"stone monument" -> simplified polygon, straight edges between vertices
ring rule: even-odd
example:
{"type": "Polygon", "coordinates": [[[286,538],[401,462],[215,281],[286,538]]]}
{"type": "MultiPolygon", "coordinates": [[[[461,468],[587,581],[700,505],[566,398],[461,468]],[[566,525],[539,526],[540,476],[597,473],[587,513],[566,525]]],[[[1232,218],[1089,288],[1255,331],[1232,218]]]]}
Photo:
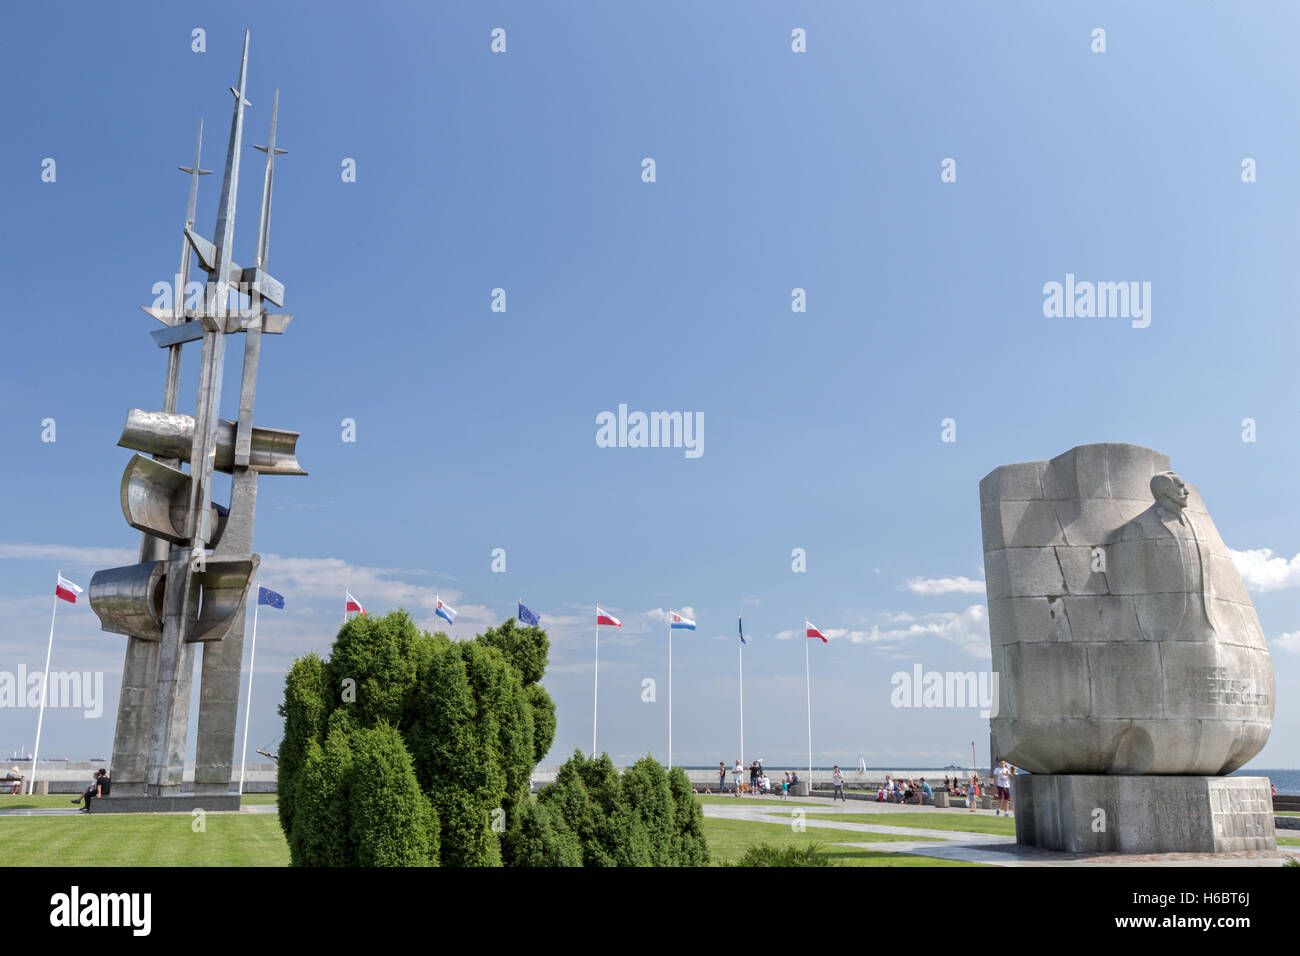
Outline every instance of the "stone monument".
{"type": "Polygon", "coordinates": [[[274,158],[285,151],[276,147],[278,90],[272,105],[266,156],[256,254],[252,267],[240,267],[232,258],[244,116],[249,40],[246,32],[237,85],[214,238],[211,242],[194,231],[200,163],[202,124],[192,167],[179,167],[190,176],[189,198],[172,308],[145,308],[165,326],[151,334],[157,347],[168,350],[162,411],[130,410],[119,444],[137,452],[127,465],[121,484],[121,504],[126,523],[142,532],[139,564],[96,572],[90,584],[90,603],[104,630],[128,636],[111,765],[113,797],[94,803],[95,812],[239,808],[231,787],[246,602],[260,559],[251,549],[258,474],[305,474],[296,460],[297,433],[253,426],[253,414],[262,334],[282,333],[292,316],[264,311],[263,301],[282,306],[284,287],[267,272],[274,158]],[[236,420],[220,419],[221,392],[227,336],[244,334],[242,379],[236,420]],[[195,415],[177,413],[182,346],[202,341],[195,415]],[[193,791],[183,793],[194,652],[203,648],[193,791]],[[229,507],[212,502],[214,472],[232,475],[229,507]],[[188,308],[191,256],[196,254],[207,283],[195,283],[194,308],[188,308]]]}
{"type": "Polygon", "coordinates": [[[999,701],[991,729],[997,754],[1030,773],[1014,778],[1017,842],[1069,852],[1218,852],[1276,847],[1269,780],[1227,776],[1260,752],[1272,725],[1274,681],[1266,640],[1244,584],[1198,492],[1171,471],[1167,456],[1129,443],[1081,445],[1050,460],[998,467],[979,483],[993,669],[999,676],[999,701]]]}

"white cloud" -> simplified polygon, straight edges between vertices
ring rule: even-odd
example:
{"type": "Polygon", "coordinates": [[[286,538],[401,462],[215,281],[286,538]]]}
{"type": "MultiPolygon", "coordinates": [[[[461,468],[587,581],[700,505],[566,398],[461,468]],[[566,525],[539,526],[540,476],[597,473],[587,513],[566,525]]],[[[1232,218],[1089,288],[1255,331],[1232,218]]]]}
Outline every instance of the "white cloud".
{"type": "Polygon", "coordinates": [[[1230,553],[1246,587],[1253,591],[1264,592],[1300,586],[1300,554],[1290,559],[1274,555],[1270,548],[1239,551],[1229,549],[1230,553]]]}
{"type": "Polygon", "coordinates": [[[976,580],[961,576],[948,577],[928,578],[918,577],[907,579],[902,586],[913,593],[924,595],[939,595],[952,593],[985,594],[985,582],[981,580],[976,580]]]}
{"type": "Polygon", "coordinates": [[[62,545],[0,542],[0,559],[12,559],[51,562],[74,568],[94,568],[123,566],[138,562],[138,548],[83,547],[62,545]]]}
{"type": "Polygon", "coordinates": [[[1274,648],[1281,649],[1293,653],[1300,654],[1300,632],[1289,632],[1278,636],[1271,642],[1274,648]]]}
{"type": "MultiPolygon", "coordinates": [[[[923,615],[908,622],[906,627],[885,628],[875,625],[868,629],[847,631],[847,638],[855,643],[877,644],[885,648],[922,637],[939,637],[957,644],[968,653],[982,657],[990,656],[987,610],[983,604],[972,605],[960,612],[939,612],[923,615]]],[[[896,622],[896,614],[886,617],[886,625],[896,622]]]]}
{"type": "MultiPolygon", "coordinates": [[[[987,612],[983,604],[975,604],[959,612],[936,612],[915,616],[902,612],[886,612],[883,616],[885,627],[875,623],[868,628],[822,628],[823,633],[833,641],[846,639],[851,642],[877,645],[883,650],[923,637],[939,637],[957,644],[966,652],[979,657],[990,657],[990,651],[987,612]],[[906,624],[902,627],[890,627],[891,624],[906,624]]],[[[784,630],[774,635],[775,639],[784,640],[803,636],[802,631],[784,630]]]]}

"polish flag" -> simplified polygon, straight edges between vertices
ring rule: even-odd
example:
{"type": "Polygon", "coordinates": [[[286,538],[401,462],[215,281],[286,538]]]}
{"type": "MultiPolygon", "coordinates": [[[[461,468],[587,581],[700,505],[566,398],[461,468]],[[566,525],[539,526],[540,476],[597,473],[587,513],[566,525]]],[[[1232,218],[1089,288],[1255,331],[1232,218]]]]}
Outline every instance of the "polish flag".
{"type": "Polygon", "coordinates": [[[83,588],[66,579],[59,572],[56,588],[56,593],[57,597],[70,603],[76,604],[76,595],[83,592],[83,588]]]}
{"type": "Polygon", "coordinates": [[[345,613],[350,612],[358,612],[364,615],[365,611],[364,607],[347,591],[345,591],[346,598],[345,609],[345,613]]]}
{"type": "Polygon", "coordinates": [[[621,627],[621,621],[603,611],[597,606],[597,625],[603,625],[621,627]]]}
{"type": "Polygon", "coordinates": [[[806,638],[818,638],[824,643],[829,641],[824,634],[814,625],[805,618],[806,638]]]}

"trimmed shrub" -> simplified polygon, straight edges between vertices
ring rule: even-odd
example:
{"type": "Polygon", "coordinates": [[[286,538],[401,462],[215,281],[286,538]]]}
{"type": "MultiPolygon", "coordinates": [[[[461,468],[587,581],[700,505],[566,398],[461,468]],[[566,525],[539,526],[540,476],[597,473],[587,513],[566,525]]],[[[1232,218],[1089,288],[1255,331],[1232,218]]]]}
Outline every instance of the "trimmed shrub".
{"type": "Polygon", "coordinates": [[[353,731],[350,735],[352,759],[347,786],[347,814],[356,866],[435,866],[439,864],[439,821],[428,799],[420,790],[410,757],[397,730],[386,725],[376,728],[353,731]]]}
{"type": "Polygon", "coordinates": [[[620,776],[607,754],[590,760],[577,751],[559,770],[555,784],[542,789],[537,802],[555,809],[579,843],[584,866],[667,866],[702,865],[709,860],[700,811],[692,797],[684,772],[679,769],[671,777],[657,761],[646,755],[620,776]],[[690,808],[679,807],[679,791],[683,785],[690,808]]]}
{"type": "Polygon", "coordinates": [[[508,820],[510,824],[501,841],[503,860],[506,866],[535,867],[582,867],[582,851],[578,839],[569,829],[556,806],[533,801],[524,801],[521,808],[508,820]]]}
{"type": "Polygon", "coordinates": [[[787,846],[780,847],[762,843],[748,849],[740,860],[727,865],[741,867],[821,867],[837,865],[824,852],[819,844],[813,843],[798,847],[787,846]]]}
{"type": "Polygon", "coordinates": [[[291,856],[295,865],[324,866],[435,866],[439,861],[437,819],[426,797],[420,793],[408,755],[396,730],[384,724],[377,728],[351,729],[346,719],[331,719],[324,747],[314,740],[308,741],[300,782],[299,801],[291,837],[291,856]]]}
{"type": "Polygon", "coordinates": [[[512,859],[571,861],[578,844],[556,812],[526,813],[530,775],[555,738],[555,710],[550,697],[538,683],[548,660],[549,642],[541,628],[517,628],[512,620],[472,641],[452,642],[444,635],[418,631],[409,613],[399,610],[379,618],[363,615],[350,619],[340,631],[328,661],[311,654],[295,662],[286,679],[285,699],[279,710],[286,722],[279,762],[280,818],[295,865],[502,865],[502,834],[494,824],[519,818],[512,859]]]}
{"type": "Polygon", "coordinates": [[[674,818],[674,856],[677,866],[708,866],[710,859],[704,828],[703,808],[693,795],[690,781],[682,767],[675,767],[668,773],[668,782],[675,807],[674,818]]]}
{"type": "Polygon", "coordinates": [[[286,675],[284,702],[278,707],[278,714],[285,719],[283,737],[279,749],[277,765],[277,809],[283,830],[288,835],[291,831],[298,784],[309,741],[320,743],[323,739],[328,710],[325,698],[324,664],[314,652],[295,661],[286,675]]]}

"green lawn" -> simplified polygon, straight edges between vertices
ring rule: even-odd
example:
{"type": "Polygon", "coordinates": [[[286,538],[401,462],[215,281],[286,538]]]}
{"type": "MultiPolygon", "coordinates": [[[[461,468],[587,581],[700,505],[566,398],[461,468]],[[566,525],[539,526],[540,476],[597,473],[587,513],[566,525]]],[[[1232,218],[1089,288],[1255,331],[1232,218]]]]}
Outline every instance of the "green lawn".
{"type": "Polygon", "coordinates": [[[831,842],[891,842],[901,839],[911,839],[919,843],[920,838],[908,838],[826,828],[809,828],[803,832],[795,832],[788,823],[762,823],[706,817],[704,825],[712,860],[715,866],[725,861],[736,861],[752,846],[762,843],[778,846],[805,846],[812,843],[820,844],[824,852],[838,865],[853,866],[902,866],[907,867],[980,865],[835,845],[831,842]]]}
{"type": "Polygon", "coordinates": [[[970,813],[966,811],[956,811],[950,814],[941,812],[901,812],[827,814],[809,813],[808,818],[831,819],[846,822],[947,830],[961,832],[977,832],[1015,836],[1014,818],[990,817],[970,813]]]}
{"type": "Polygon", "coordinates": [[[703,804],[709,804],[733,806],[749,806],[756,805],[789,807],[794,806],[808,807],[809,805],[787,800],[755,798],[744,796],[737,798],[733,796],[711,795],[697,795],[697,800],[703,804]]]}
{"type": "Polygon", "coordinates": [[[1276,841],[1279,846],[1285,845],[1286,846],[1300,846],[1300,838],[1278,836],[1276,841]]]}
{"type": "MultiPolygon", "coordinates": [[[[0,809],[47,809],[54,808],[73,810],[72,795],[59,794],[43,795],[0,795],[0,809]]],[[[276,793],[267,794],[245,794],[242,798],[241,805],[272,804],[276,802],[276,793]]]]}
{"type": "Polygon", "coordinates": [[[53,795],[7,795],[0,795],[0,809],[40,809],[61,808],[72,809],[72,795],[57,794],[53,795]]]}
{"type": "Polygon", "coordinates": [[[190,815],[90,815],[62,817],[28,817],[0,819],[0,845],[4,846],[5,865],[110,867],[121,866],[288,866],[289,851],[275,814],[243,815],[210,813],[205,820],[206,832],[193,833],[190,815]]]}

